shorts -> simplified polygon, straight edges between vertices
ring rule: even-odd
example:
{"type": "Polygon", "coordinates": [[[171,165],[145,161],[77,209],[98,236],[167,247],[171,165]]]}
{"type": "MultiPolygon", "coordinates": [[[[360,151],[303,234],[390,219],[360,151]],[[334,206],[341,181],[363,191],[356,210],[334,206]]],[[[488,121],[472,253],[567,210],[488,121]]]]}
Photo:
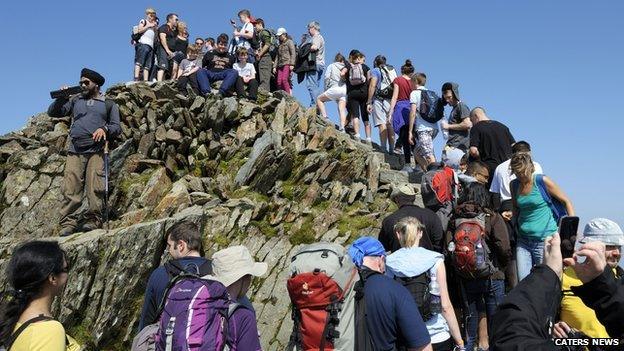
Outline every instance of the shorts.
{"type": "Polygon", "coordinates": [[[446,145],[442,153],[442,161],[446,165],[454,169],[455,170],[459,170],[460,162],[465,153],[464,151],[458,148],[453,147],[446,145]]]}
{"type": "Polygon", "coordinates": [[[156,53],[157,61],[156,66],[157,66],[159,70],[163,70],[165,71],[169,70],[170,67],[168,54],[162,46],[158,46],[156,53]]]}
{"type": "Polygon", "coordinates": [[[433,141],[439,131],[436,129],[428,129],[426,130],[420,130],[416,132],[417,134],[416,147],[415,145],[416,150],[415,151],[422,157],[426,159],[431,157],[435,157],[433,141]]]}
{"type": "Polygon", "coordinates": [[[329,99],[333,101],[338,102],[339,100],[344,101],[346,101],[347,97],[346,86],[344,85],[342,86],[334,86],[328,89],[320,95],[323,95],[329,99]]]}
{"type": "Polygon", "coordinates": [[[384,99],[380,99],[374,98],[372,106],[372,113],[374,126],[379,127],[377,126],[383,125],[387,123],[387,116],[390,110],[390,100],[384,99]]]}
{"type": "Polygon", "coordinates": [[[367,122],[369,121],[369,118],[367,108],[367,92],[360,90],[355,90],[347,93],[347,110],[350,118],[361,118],[362,121],[367,122]]]}
{"type": "Polygon", "coordinates": [[[186,58],[186,54],[182,52],[176,51],[178,52],[174,52],[173,61],[174,61],[178,64],[179,64],[186,58]]]}
{"type": "Polygon", "coordinates": [[[144,69],[149,71],[152,67],[153,55],[153,48],[147,44],[137,43],[135,47],[135,65],[136,65],[144,69]]]}

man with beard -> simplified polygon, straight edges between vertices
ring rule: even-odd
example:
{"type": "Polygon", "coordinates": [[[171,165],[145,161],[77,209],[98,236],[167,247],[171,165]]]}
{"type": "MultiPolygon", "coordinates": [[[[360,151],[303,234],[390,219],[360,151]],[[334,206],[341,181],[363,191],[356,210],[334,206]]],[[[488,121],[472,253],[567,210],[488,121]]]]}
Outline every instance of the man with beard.
{"type": "Polygon", "coordinates": [[[52,117],[72,116],[72,121],[69,133],[70,142],[65,166],[63,192],[64,199],[61,211],[60,228],[59,236],[66,236],[75,232],[78,227],[79,219],[79,209],[82,203],[83,189],[86,193],[89,206],[84,219],[83,231],[87,231],[100,228],[102,224],[102,217],[104,186],[104,169],[103,150],[106,141],[114,138],[121,133],[119,110],[118,106],[111,100],[106,100],[100,89],[106,80],[100,74],[92,70],[85,68],[81,71],[80,79],[81,93],[70,98],[58,98],[49,106],[48,115],[52,117]]]}

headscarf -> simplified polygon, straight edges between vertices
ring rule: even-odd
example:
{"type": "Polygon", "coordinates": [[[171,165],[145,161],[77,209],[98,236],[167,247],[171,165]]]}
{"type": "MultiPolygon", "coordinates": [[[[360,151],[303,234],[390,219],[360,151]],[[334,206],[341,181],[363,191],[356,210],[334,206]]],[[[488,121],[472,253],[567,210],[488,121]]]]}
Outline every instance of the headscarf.
{"type": "Polygon", "coordinates": [[[385,256],[385,250],[383,246],[376,238],[366,236],[358,239],[349,247],[348,251],[351,258],[355,265],[359,268],[362,266],[364,257],[369,256],[385,256]]]}

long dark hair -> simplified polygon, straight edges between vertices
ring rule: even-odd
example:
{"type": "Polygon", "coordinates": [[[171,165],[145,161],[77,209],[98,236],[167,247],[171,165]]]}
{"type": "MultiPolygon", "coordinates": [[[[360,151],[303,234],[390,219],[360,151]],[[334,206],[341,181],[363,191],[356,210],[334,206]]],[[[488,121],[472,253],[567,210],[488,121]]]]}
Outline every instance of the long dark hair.
{"type": "Polygon", "coordinates": [[[32,241],[21,245],[15,249],[8,265],[6,272],[8,283],[8,289],[0,301],[0,344],[6,343],[12,334],[18,319],[33,299],[39,295],[51,275],[60,275],[64,270],[63,263],[67,256],[56,241],[32,241]]]}
{"type": "Polygon", "coordinates": [[[459,200],[459,204],[470,203],[476,205],[478,205],[482,210],[489,209],[490,205],[490,194],[486,186],[480,183],[474,182],[470,183],[463,193],[459,200]]]}

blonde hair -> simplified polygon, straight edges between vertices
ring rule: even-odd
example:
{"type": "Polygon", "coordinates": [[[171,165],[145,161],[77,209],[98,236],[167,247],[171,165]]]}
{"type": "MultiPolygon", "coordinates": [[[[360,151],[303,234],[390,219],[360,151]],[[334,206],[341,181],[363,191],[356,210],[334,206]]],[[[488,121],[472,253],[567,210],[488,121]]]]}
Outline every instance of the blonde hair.
{"type": "Polygon", "coordinates": [[[177,25],[178,32],[185,34],[183,35],[188,35],[187,24],[185,22],[179,21],[177,25]]]}
{"type": "Polygon", "coordinates": [[[236,52],[237,56],[240,55],[248,55],[248,49],[244,47],[240,47],[236,52]]]}
{"type": "Polygon", "coordinates": [[[156,13],[155,9],[151,8],[147,8],[145,11],[145,14],[149,14],[151,13],[156,14],[156,13]]]}
{"type": "Polygon", "coordinates": [[[396,233],[400,234],[399,240],[401,247],[410,247],[419,246],[420,239],[422,236],[424,227],[421,222],[417,219],[413,217],[407,217],[400,220],[393,228],[396,233]]]}
{"type": "Polygon", "coordinates": [[[513,154],[511,159],[510,166],[512,173],[516,175],[519,178],[530,178],[534,172],[534,165],[530,154],[528,153],[521,152],[513,154]]]}
{"type": "Polygon", "coordinates": [[[200,49],[199,48],[196,44],[191,44],[193,45],[189,45],[187,49],[187,55],[196,55],[198,54],[200,49]]]}

